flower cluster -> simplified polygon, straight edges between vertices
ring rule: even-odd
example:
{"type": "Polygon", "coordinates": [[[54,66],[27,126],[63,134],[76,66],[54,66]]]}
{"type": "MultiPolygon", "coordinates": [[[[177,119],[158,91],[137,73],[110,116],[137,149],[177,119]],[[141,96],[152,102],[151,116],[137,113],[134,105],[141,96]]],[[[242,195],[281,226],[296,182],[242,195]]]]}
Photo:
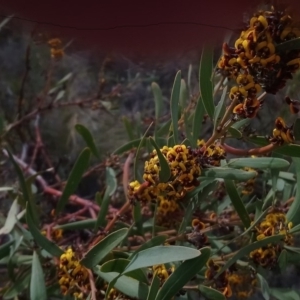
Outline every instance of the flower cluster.
{"type": "Polygon", "coordinates": [[[272,143],[277,145],[281,145],[285,143],[289,143],[287,144],[294,142],[294,137],[292,129],[292,127],[288,127],[285,123],[283,119],[280,117],[278,117],[275,121],[275,127],[273,131],[273,136],[268,140],[272,143]]]}
{"type": "Polygon", "coordinates": [[[142,184],[137,181],[131,182],[129,185],[129,189],[128,194],[130,199],[140,201],[146,203],[153,200],[156,201],[160,198],[160,203],[166,207],[161,209],[164,212],[176,209],[176,204],[166,205],[166,201],[179,201],[183,199],[188,191],[193,190],[199,183],[197,179],[201,173],[201,169],[198,160],[198,153],[189,148],[184,145],[176,145],[173,147],[164,146],[161,150],[162,155],[164,156],[170,168],[171,174],[169,180],[166,182],[160,182],[159,176],[160,168],[161,170],[159,159],[156,150],[153,151],[149,160],[145,162],[143,179],[146,181],[142,184]]]}
{"type": "Polygon", "coordinates": [[[117,289],[113,288],[114,289],[111,289],[106,300],[130,300],[133,299],[123,294],[119,291],[117,289]]]}
{"type": "MultiPolygon", "coordinates": [[[[287,232],[292,228],[292,223],[287,222],[285,214],[281,212],[273,212],[266,215],[265,219],[255,227],[256,233],[256,238],[258,241],[271,236],[278,235],[284,235],[284,243],[288,245],[293,245],[293,237],[287,232]]],[[[278,244],[274,245],[270,244],[266,246],[259,248],[255,250],[250,253],[250,257],[255,264],[260,265],[265,268],[271,268],[276,264],[278,256],[281,252],[282,248],[282,244],[278,244]]]]}
{"type": "Polygon", "coordinates": [[[230,286],[232,290],[232,294],[238,299],[249,299],[250,297],[253,293],[257,284],[257,280],[255,276],[251,270],[247,269],[243,270],[244,269],[237,269],[239,270],[234,270],[228,277],[228,279],[230,286]]]}
{"type": "Polygon", "coordinates": [[[293,22],[291,17],[283,11],[275,11],[273,7],[271,11],[260,11],[251,18],[247,30],[241,32],[240,36],[235,42],[234,47],[230,47],[225,43],[223,46],[223,55],[218,63],[218,67],[221,73],[228,78],[234,79],[237,85],[233,87],[230,92],[230,99],[238,103],[234,108],[233,112],[237,118],[251,118],[255,117],[261,104],[257,97],[257,95],[263,88],[266,92],[276,94],[278,90],[284,87],[287,80],[292,78],[292,73],[299,69],[300,65],[299,50],[294,50],[282,52],[277,51],[276,47],[283,42],[293,39],[300,36],[300,31],[293,22]]]}
{"type": "Polygon", "coordinates": [[[205,277],[207,280],[212,282],[211,287],[221,292],[224,296],[228,298],[232,296],[232,292],[231,287],[229,283],[229,271],[227,271],[227,270],[223,272],[216,278],[217,273],[220,271],[221,267],[222,266],[216,263],[211,259],[209,259],[207,263],[207,269],[205,273],[205,277]]]}
{"type": "Polygon", "coordinates": [[[226,158],[226,153],[222,146],[219,144],[215,143],[207,147],[205,147],[205,141],[203,140],[198,140],[197,142],[197,146],[200,147],[201,151],[201,164],[203,167],[214,166],[220,166],[220,162],[221,160],[226,158]],[[205,148],[204,149],[204,150],[201,149],[205,148]]]}
{"type": "Polygon", "coordinates": [[[57,59],[62,58],[64,55],[64,51],[62,47],[62,43],[60,39],[58,38],[53,38],[48,41],[48,45],[50,46],[50,50],[51,56],[52,58],[57,59]]]}
{"type": "Polygon", "coordinates": [[[84,295],[90,291],[90,287],[88,274],[88,270],[83,266],[79,262],[72,248],[68,248],[66,252],[61,255],[60,259],[59,270],[58,275],[60,288],[63,295],[73,295],[77,299],[83,299],[84,295]]]}

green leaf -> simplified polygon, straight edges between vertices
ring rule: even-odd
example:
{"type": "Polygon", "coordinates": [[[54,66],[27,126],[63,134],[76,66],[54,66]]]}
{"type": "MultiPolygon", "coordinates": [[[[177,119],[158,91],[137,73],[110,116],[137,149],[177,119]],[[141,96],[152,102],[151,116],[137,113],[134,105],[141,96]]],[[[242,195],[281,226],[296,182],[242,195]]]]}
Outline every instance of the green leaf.
{"type": "Polygon", "coordinates": [[[69,198],[75,191],[83,175],[89,164],[91,150],[89,148],[85,148],[81,153],[75,163],[72,169],[61,197],[57,204],[56,211],[57,214],[62,211],[67,203],[69,198]]]}
{"type": "Polygon", "coordinates": [[[259,280],[262,296],[263,296],[265,300],[269,300],[270,298],[269,286],[266,280],[262,275],[258,273],[257,276],[258,280],[259,280]]]}
{"type": "Polygon", "coordinates": [[[25,203],[23,203],[25,209],[26,204],[29,203],[32,211],[32,217],[35,224],[38,224],[38,216],[36,208],[36,204],[34,203],[33,198],[29,195],[31,194],[26,183],[23,173],[21,169],[14,159],[13,155],[11,153],[7,148],[6,150],[7,152],[11,161],[12,162],[18,177],[20,186],[23,194],[23,197],[25,201],[25,203]]]}
{"type": "Polygon", "coordinates": [[[280,300],[300,300],[300,297],[299,292],[294,291],[296,290],[292,290],[289,288],[270,288],[270,293],[275,299],[280,300]]]}
{"type": "Polygon", "coordinates": [[[155,142],[153,138],[149,137],[151,143],[155,149],[157,153],[160,165],[159,176],[160,181],[163,182],[167,182],[169,179],[171,175],[171,171],[168,163],[166,159],[161,152],[159,148],[155,142]]]}
{"type": "Polygon", "coordinates": [[[164,235],[159,235],[154,237],[140,246],[135,252],[130,255],[130,259],[131,258],[137,254],[137,253],[150,248],[161,245],[164,243],[168,236],[164,235]]]}
{"type": "Polygon", "coordinates": [[[104,226],[106,221],[106,217],[109,207],[110,202],[109,191],[110,190],[106,189],[105,194],[104,194],[101,207],[97,217],[97,219],[94,225],[94,229],[97,230],[100,226],[104,226]]]}
{"type": "Polygon", "coordinates": [[[293,129],[293,133],[296,141],[300,141],[300,118],[299,118],[294,122],[293,129]]]}
{"type": "Polygon", "coordinates": [[[219,178],[235,180],[241,181],[245,181],[255,177],[257,174],[256,172],[240,170],[238,169],[228,168],[218,167],[214,167],[205,170],[201,173],[206,177],[213,178],[219,178]]]}
{"type": "MultiPolygon", "coordinates": [[[[123,272],[130,262],[130,260],[121,258],[112,260],[106,262],[101,266],[100,271],[106,273],[112,272],[116,272],[120,274],[123,272]]],[[[142,269],[137,269],[127,273],[126,276],[128,276],[144,283],[148,284],[148,279],[142,269]]]]}
{"type": "Polygon", "coordinates": [[[224,181],[226,189],[227,192],[235,209],[238,214],[240,218],[243,223],[244,227],[247,228],[251,225],[251,220],[239,194],[237,191],[237,190],[233,181],[225,179],[224,181]]]}
{"type": "Polygon", "coordinates": [[[134,179],[140,181],[143,179],[138,177],[140,177],[138,171],[138,162],[140,154],[140,152],[143,146],[144,142],[146,143],[147,141],[146,137],[148,132],[150,129],[152,125],[152,122],[148,127],[143,136],[139,144],[135,154],[134,165],[133,170],[134,168],[134,179]]]}
{"type": "Polygon", "coordinates": [[[52,255],[57,257],[63,254],[64,252],[53,242],[49,240],[43,235],[42,235],[40,231],[36,226],[33,220],[31,210],[29,206],[29,204],[27,204],[26,213],[26,219],[29,230],[37,244],[48,252],[52,255]]]}
{"type": "Polygon", "coordinates": [[[197,145],[197,141],[200,135],[202,127],[203,118],[205,114],[205,110],[202,98],[199,96],[197,100],[197,104],[195,110],[193,121],[192,134],[193,134],[192,145],[195,148],[197,145]]]}
{"type": "MultiPolygon", "coordinates": [[[[130,150],[134,148],[137,148],[141,142],[142,139],[140,137],[139,139],[133,140],[123,145],[115,150],[112,154],[119,155],[130,150]]],[[[146,140],[143,140],[143,143],[141,145],[143,148],[146,144],[146,140]]]]}
{"type": "MultiPolygon", "coordinates": [[[[300,157],[300,145],[296,144],[287,144],[289,145],[284,145],[276,148],[272,151],[275,153],[288,156],[291,157],[300,157]]],[[[255,137],[247,138],[247,140],[255,144],[262,146],[269,144],[265,137],[259,136],[255,137]]]]}
{"type": "Polygon", "coordinates": [[[80,263],[87,267],[87,268],[91,268],[95,266],[112,250],[127,236],[128,230],[127,228],[122,228],[110,234],[103,239],[87,252],[83,258],[80,263]]]}
{"type": "Polygon", "coordinates": [[[284,52],[297,49],[300,49],[300,38],[296,38],[276,45],[276,53],[280,52],[284,52]]]}
{"type": "Polygon", "coordinates": [[[133,206],[133,214],[134,222],[136,226],[137,234],[144,236],[143,219],[142,213],[141,210],[141,204],[142,203],[138,202],[133,206]]]}
{"type": "Polygon", "coordinates": [[[280,268],[281,272],[282,272],[286,269],[288,262],[288,255],[287,250],[283,249],[280,254],[278,258],[278,264],[280,268]]]}
{"type": "Polygon", "coordinates": [[[243,119],[238,121],[231,125],[231,128],[233,128],[237,130],[240,128],[245,126],[249,124],[251,120],[252,119],[247,118],[245,119],[243,119]]]}
{"type": "Polygon", "coordinates": [[[18,296],[24,289],[26,289],[29,283],[31,274],[27,273],[23,275],[18,277],[15,283],[12,283],[12,284],[6,291],[3,296],[3,299],[11,299],[18,296]]]}
{"type": "Polygon", "coordinates": [[[254,251],[254,250],[272,243],[277,243],[284,238],[284,235],[274,235],[255,242],[246,246],[241,249],[230,259],[226,262],[220,270],[216,277],[217,277],[223,272],[231,266],[238,260],[245,256],[249,255],[250,252],[254,251]]]}
{"type": "Polygon", "coordinates": [[[214,112],[215,109],[213,97],[213,84],[211,79],[212,75],[213,67],[213,49],[207,45],[202,48],[203,49],[200,62],[199,75],[199,85],[201,95],[205,109],[211,120],[213,120],[214,112]]]}
{"type": "Polygon", "coordinates": [[[133,131],[133,125],[128,118],[128,117],[123,116],[125,117],[122,118],[128,137],[130,141],[131,141],[135,139],[135,135],[133,131]]]}
{"type": "Polygon", "coordinates": [[[233,159],[229,160],[228,165],[228,166],[236,168],[248,167],[253,168],[262,169],[271,168],[269,169],[285,168],[289,166],[289,162],[286,160],[280,158],[266,157],[257,157],[253,158],[243,158],[233,159]]]}
{"type": "Polygon", "coordinates": [[[286,145],[276,148],[273,152],[284,155],[291,157],[300,157],[300,145],[294,144],[288,144],[290,145],[286,145]]]}
{"type": "Polygon", "coordinates": [[[293,162],[295,166],[296,173],[296,177],[297,181],[296,184],[297,188],[295,198],[288,211],[286,215],[288,221],[294,223],[292,224],[296,225],[300,224],[300,158],[293,158],[293,162]]]}
{"type": "Polygon", "coordinates": [[[162,114],[163,104],[162,92],[158,84],[154,82],[152,82],[151,86],[154,97],[155,107],[155,128],[157,128],[159,123],[159,120],[162,114]]]}
{"type": "Polygon", "coordinates": [[[30,289],[30,299],[33,300],[46,300],[47,298],[46,288],[45,283],[43,270],[40,263],[37,253],[34,251],[33,255],[32,264],[31,274],[30,289]]]}
{"type": "Polygon", "coordinates": [[[147,300],[151,300],[155,299],[159,290],[160,284],[160,280],[157,275],[155,275],[152,280],[151,284],[147,298],[147,300]]]}
{"type": "Polygon", "coordinates": [[[242,137],[242,134],[239,130],[232,127],[228,128],[228,131],[231,135],[231,137],[236,138],[237,138],[237,139],[242,137]]]}
{"type": "Polygon", "coordinates": [[[202,248],[200,256],[194,258],[189,260],[184,261],[171,275],[165,282],[159,292],[155,300],[166,300],[170,299],[177,294],[178,291],[198,273],[205,265],[210,256],[210,248],[202,248]]]}
{"type": "Polygon", "coordinates": [[[75,128],[77,131],[82,137],[93,154],[98,158],[100,158],[99,152],[95,144],[94,138],[93,137],[89,130],[83,125],[81,124],[77,124],[76,123],[75,128]]]}
{"type": "Polygon", "coordinates": [[[217,131],[217,128],[221,120],[225,113],[225,107],[227,92],[228,86],[227,84],[223,90],[221,98],[216,107],[214,114],[214,131],[217,131]]]}
{"type": "Polygon", "coordinates": [[[178,71],[175,77],[175,78],[172,90],[171,97],[170,105],[171,105],[170,109],[171,111],[172,127],[174,142],[175,145],[179,144],[178,129],[178,123],[179,103],[180,92],[181,80],[181,71],[178,71]]]}
{"type": "Polygon", "coordinates": [[[4,257],[9,255],[11,246],[13,245],[15,241],[13,240],[11,240],[9,241],[4,244],[0,246],[0,260],[4,257]]]}
{"type": "Polygon", "coordinates": [[[187,87],[186,83],[184,79],[181,79],[180,95],[179,100],[180,107],[182,112],[184,112],[182,111],[186,108],[187,102],[187,100],[189,96],[187,87]]]}
{"type": "Polygon", "coordinates": [[[200,251],[192,248],[179,246],[157,246],[139,252],[134,255],[131,259],[130,263],[125,270],[124,274],[133,270],[145,267],[177,261],[186,260],[191,259],[200,255],[200,251]]]}
{"type": "Polygon", "coordinates": [[[91,229],[95,227],[96,220],[94,219],[86,219],[88,220],[84,220],[72,222],[55,226],[54,229],[72,230],[85,229],[91,229]]]}
{"type": "Polygon", "coordinates": [[[0,235],[10,233],[14,226],[18,220],[18,217],[17,217],[19,210],[19,205],[17,199],[15,199],[12,204],[9,211],[4,225],[0,230],[0,235]]]}
{"type": "MultiPolygon", "coordinates": [[[[126,276],[120,276],[116,281],[114,285],[116,289],[120,291],[126,295],[134,299],[145,300],[147,299],[148,292],[149,290],[148,285],[145,284],[130,277],[126,276]]],[[[101,272],[97,266],[95,269],[94,267],[94,272],[107,282],[111,282],[116,279],[119,275],[119,273],[115,272],[107,273],[101,272]]]]}
{"type": "Polygon", "coordinates": [[[226,300],[226,298],[222,293],[217,290],[213,289],[213,288],[202,285],[199,285],[199,289],[200,291],[206,299],[211,300],[226,300]]]}

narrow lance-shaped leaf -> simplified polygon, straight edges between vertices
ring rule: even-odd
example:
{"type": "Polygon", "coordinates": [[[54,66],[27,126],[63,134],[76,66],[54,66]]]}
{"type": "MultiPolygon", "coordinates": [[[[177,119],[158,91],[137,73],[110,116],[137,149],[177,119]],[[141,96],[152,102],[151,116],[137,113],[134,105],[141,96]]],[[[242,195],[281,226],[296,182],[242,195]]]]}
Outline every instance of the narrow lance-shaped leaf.
{"type": "Polygon", "coordinates": [[[85,141],[87,145],[90,149],[93,154],[98,158],[100,157],[99,152],[95,144],[94,139],[92,135],[88,129],[88,128],[81,124],[77,124],[76,123],[75,128],[77,131],[82,137],[85,141]]]}
{"type": "Polygon", "coordinates": [[[202,127],[203,118],[205,114],[205,110],[204,106],[203,101],[200,95],[199,96],[197,100],[197,103],[194,115],[192,131],[193,135],[192,144],[193,148],[197,146],[197,141],[200,135],[202,127]]]}
{"type": "Polygon", "coordinates": [[[140,181],[141,181],[141,179],[138,173],[138,163],[140,152],[143,146],[145,146],[147,141],[146,137],[153,123],[151,123],[145,132],[140,142],[136,151],[134,162],[134,179],[140,181]]]}
{"type": "Polygon", "coordinates": [[[276,46],[276,53],[281,52],[283,52],[291,50],[300,49],[300,38],[297,38],[281,43],[277,45],[276,46]]]}
{"type": "Polygon", "coordinates": [[[128,230],[129,229],[123,228],[114,232],[113,232],[107,236],[103,239],[86,253],[84,257],[81,261],[81,265],[82,264],[88,268],[91,268],[95,266],[112,250],[127,236],[128,230]]]}
{"type": "Polygon", "coordinates": [[[219,123],[225,112],[225,107],[227,92],[228,86],[227,84],[223,90],[221,98],[219,102],[216,107],[214,114],[214,131],[216,131],[219,123]]]}
{"type": "Polygon", "coordinates": [[[130,141],[134,140],[136,138],[135,134],[133,130],[134,129],[133,126],[132,122],[128,119],[130,118],[124,116],[122,119],[128,136],[129,140],[130,141]]]}
{"type": "Polygon", "coordinates": [[[37,254],[34,250],[32,262],[30,289],[30,299],[33,300],[46,300],[47,298],[46,287],[44,277],[44,273],[37,254]]]}
{"type": "Polygon", "coordinates": [[[68,179],[62,195],[59,201],[58,202],[56,209],[56,213],[57,213],[61,212],[67,203],[69,198],[75,191],[83,175],[89,164],[90,154],[91,152],[89,148],[85,148],[81,153],[79,156],[72,169],[68,179]]]}
{"type": "Polygon", "coordinates": [[[18,164],[16,162],[13,156],[9,150],[7,149],[3,151],[7,151],[9,157],[16,171],[19,181],[21,189],[22,189],[23,197],[25,201],[25,203],[21,203],[24,205],[24,209],[27,203],[30,203],[30,207],[32,211],[32,217],[35,224],[38,224],[38,216],[37,212],[36,205],[33,200],[33,198],[29,195],[31,194],[28,188],[28,186],[25,179],[22,171],[18,164]]]}
{"type": "Polygon", "coordinates": [[[178,128],[178,124],[179,104],[180,91],[181,81],[181,71],[178,71],[175,78],[172,90],[171,97],[170,106],[172,123],[173,133],[174,143],[175,145],[179,143],[178,128]]]}
{"type": "Polygon", "coordinates": [[[200,255],[200,251],[192,248],[179,246],[159,246],[153,247],[139,252],[132,257],[130,263],[125,270],[124,274],[133,270],[140,268],[161,264],[177,261],[186,260],[196,257],[200,255]]]}
{"type": "Polygon", "coordinates": [[[288,221],[294,223],[292,224],[296,225],[300,224],[300,158],[293,158],[293,161],[295,165],[296,175],[297,180],[296,184],[297,188],[295,198],[290,207],[289,211],[288,211],[286,216],[288,221]]]}
{"type": "Polygon", "coordinates": [[[157,128],[159,124],[159,118],[161,117],[162,113],[163,103],[162,92],[158,84],[154,82],[152,82],[151,86],[154,97],[155,107],[155,128],[157,128]]]}
{"type": "Polygon", "coordinates": [[[205,45],[203,49],[200,62],[199,75],[199,85],[201,95],[205,109],[211,120],[213,120],[215,107],[214,105],[213,94],[213,84],[211,79],[212,75],[213,67],[213,49],[207,45],[205,45]]]}
{"type": "Polygon", "coordinates": [[[233,181],[225,179],[224,181],[226,189],[227,192],[236,211],[240,218],[243,223],[244,227],[247,228],[250,226],[251,222],[251,220],[245,207],[238,193],[233,181]]]}
{"type": "Polygon", "coordinates": [[[171,275],[166,281],[160,290],[155,300],[166,300],[170,299],[177,294],[179,290],[201,270],[205,265],[210,256],[210,248],[202,248],[200,256],[189,260],[184,261],[171,275]]]}
{"type": "Polygon", "coordinates": [[[117,183],[115,171],[112,168],[108,167],[106,169],[106,188],[105,193],[102,200],[101,207],[101,208],[98,215],[97,220],[95,224],[95,229],[96,229],[104,224],[107,213],[109,208],[109,204],[110,198],[113,194],[115,191],[117,187],[117,183]]]}
{"type": "Polygon", "coordinates": [[[159,277],[155,274],[152,280],[151,284],[147,298],[147,300],[151,300],[156,298],[156,296],[159,290],[160,285],[160,281],[159,277]]]}
{"type": "Polygon", "coordinates": [[[289,166],[289,162],[286,160],[280,158],[266,157],[256,157],[254,158],[243,158],[233,159],[229,160],[228,164],[229,165],[227,166],[240,168],[241,167],[246,167],[262,169],[270,168],[271,169],[284,168],[289,166]]]}
{"type": "Polygon", "coordinates": [[[213,289],[213,288],[202,285],[199,285],[199,289],[202,295],[205,296],[205,299],[210,300],[225,300],[227,299],[222,293],[217,290],[213,289]]]}
{"type": "Polygon", "coordinates": [[[171,175],[171,171],[168,163],[166,159],[161,152],[159,148],[155,142],[153,138],[150,137],[150,141],[157,153],[159,160],[160,166],[159,177],[162,182],[167,182],[169,179],[171,175]]]}

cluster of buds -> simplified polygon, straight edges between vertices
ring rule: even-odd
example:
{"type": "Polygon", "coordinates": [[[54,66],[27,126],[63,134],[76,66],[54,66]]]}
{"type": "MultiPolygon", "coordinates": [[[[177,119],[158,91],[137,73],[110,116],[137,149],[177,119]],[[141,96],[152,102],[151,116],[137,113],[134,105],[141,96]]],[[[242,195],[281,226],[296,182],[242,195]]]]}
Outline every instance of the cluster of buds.
{"type": "MultiPolygon", "coordinates": [[[[271,11],[260,11],[250,19],[248,29],[241,32],[240,36],[235,42],[234,47],[229,47],[225,42],[223,46],[223,55],[218,63],[219,70],[225,77],[236,80],[236,85],[232,87],[229,96],[231,100],[237,103],[233,110],[234,116],[234,120],[242,118],[254,118],[261,106],[261,101],[258,100],[257,95],[263,88],[268,93],[276,94],[278,90],[284,87],[287,80],[293,78],[292,74],[298,70],[300,66],[300,50],[293,50],[282,52],[276,50],[277,45],[300,36],[300,31],[293,22],[291,17],[283,11],[275,11],[273,7],[271,11]]],[[[293,110],[296,105],[292,105],[293,110]]]]}
{"type": "Polygon", "coordinates": [[[221,160],[226,158],[226,153],[223,147],[219,144],[215,143],[207,147],[205,147],[205,141],[203,140],[198,140],[197,142],[197,146],[200,147],[201,157],[201,163],[202,167],[215,166],[220,166],[220,162],[221,160]]]}
{"type": "Polygon", "coordinates": [[[208,239],[206,235],[203,233],[201,231],[206,228],[206,225],[197,218],[196,218],[192,220],[192,232],[188,234],[187,235],[187,240],[192,244],[198,249],[202,248],[203,247],[208,243],[208,239]]]}
{"type": "Polygon", "coordinates": [[[63,295],[72,295],[77,299],[83,299],[85,294],[88,294],[90,291],[90,287],[89,280],[88,271],[85,267],[81,265],[74,252],[72,248],[68,248],[66,252],[60,256],[60,260],[58,276],[60,288],[63,295]]]}
{"type": "Polygon", "coordinates": [[[53,38],[48,41],[48,44],[50,48],[51,57],[55,59],[59,59],[63,57],[64,55],[64,51],[62,47],[62,41],[58,38],[53,38]]]}
{"type": "Polygon", "coordinates": [[[216,278],[216,276],[219,272],[222,266],[216,263],[211,259],[209,259],[207,263],[207,269],[205,273],[205,277],[210,283],[211,281],[211,287],[221,292],[224,296],[228,298],[232,296],[232,291],[231,287],[229,283],[229,271],[227,270],[223,272],[216,278]]]}
{"type": "MultiPolygon", "coordinates": [[[[188,191],[193,190],[195,186],[199,185],[197,178],[201,175],[201,169],[198,160],[198,153],[189,148],[184,145],[176,145],[173,147],[164,146],[161,150],[162,155],[164,156],[170,168],[171,174],[168,182],[160,182],[159,176],[160,168],[160,162],[156,150],[153,151],[149,160],[145,162],[143,179],[146,181],[141,185],[138,181],[130,182],[128,193],[130,199],[139,201],[146,203],[153,200],[156,201],[160,198],[162,205],[166,205],[165,201],[179,201],[183,199],[188,191]]],[[[168,205],[168,211],[171,210],[176,209],[176,204],[168,205]]]]}
{"type": "Polygon", "coordinates": [[[171,147],[164,146],[160,151],[168,163],[171,173],[169,180],[166,182],[160,182],[159,173],[161,169],[157,151],[155,150],[150,154],[150,159],[145,162],[143,178],[144,182],[133,181],[129,185],[128,192],[128,196],[133,202],[136,200],[145,204],[152,201],[159,202],[159,210],[163,216],[170,212],[172,213],[178,211],[178,202],[184,199],[187,193],[199,185],[198,179],[201,174],[201,168],[220,165],[220,160],[225,158],[226,154],[224,149],[219,145],[215,144],[205,147],[204,141],[198,141],[199,148],[193,149],[182,144],[171,147]]]}
{"type": "Polygon", "coordinates": [[[246,269],[236,269],[238,270],[234,270],[228,277],[228,280],[232,290],[232,294],[238,299],[249,299],[254,292],[256,287],[257,287],[257,280],[255,275],[252,270],[246,269]]]}
{"type": "MultiPolygon", "coordinates": [[[[293,237],[288,233],[292,226],[291,222],[287,222],[285,214],[281,212],[273,212],[266,215],[265,219],[259,224],[255,228],[256,234],[256,238],[258,241],[274,235],[284,235],[284,243],[287,245],[293,245],[293,237]]],[[[270,244],[264,247],[259,248],[255,250],[250,253],[250,257],[255,264],[260,265],[265,268],[271,268],[276,265],[278,257],[282,250],[282,246],[280,243],[275,245],[270,244]]]]}
{"type": "MultiPolygon", "coordinates": [[[[52,228],[50,235],[51,233],[51,239],[56,242],[60,241],[63,237],[63,230],[61,229],[54,229],[52,228]]],[[[46,236],[47,232],[48,231],[44,230],[40,232],[45,236],[46,236]]]]}
{"type": "Polygon", "coordinates": [[[280,117],[278,117],[275,121],[275,127],[273,130],[273,136],[268,140],[272,143],[276,145],[281,145],[285,143],[289,144],[294,142],[294,137],[292,127],[288,127],[285,123],[284,120],[280,117]]]}

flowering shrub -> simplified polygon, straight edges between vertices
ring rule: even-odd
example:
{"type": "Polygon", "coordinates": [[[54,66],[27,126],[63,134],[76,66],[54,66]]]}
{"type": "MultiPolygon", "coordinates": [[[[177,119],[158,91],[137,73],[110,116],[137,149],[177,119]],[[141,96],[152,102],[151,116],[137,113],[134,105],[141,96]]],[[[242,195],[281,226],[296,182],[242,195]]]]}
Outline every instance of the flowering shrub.
{"type": "MultiPolygon", "coordinates": [[[[155,118],[141,136],[142,125],[137,129],[129,122],[125,122],[130,140],[105,158],[100,155],[93,136],[87,127],[77,123],[75,129],[88,146],[78,155],[66,182],[52,175],[55,183],[48,181],[44,170],[35,170],[37,154],[40,150],[49,168],[53,166],[43,147],[38,125],[39,113],[59,106],[59,98],[41,101],[41,106],[25,115],[20,101],[18,120],[1,129],[1,145],[5,162],[11,162],[19,181],[19,186],[2,186],[0,190],[8,198],[14,200],[0,230],[0,267],[8,271],[1,286],[0,294],[5,299],[137,299],[145,300],[180,299],[249,299],[259,294],[266,299],[300,299],[298,291],[277,288],[270,279],[277,272],[284,273],[288,265],[294,264],[298,267],[300,250],[297,239],[300,229],[300,171],[299,120],[294,117],[299,111],[299,102],[288,95],[282,101],[293,117],[285,121],[282,116],[274,116],[274,130],[266,137],[249,130],[251,123],[266,106],[263,102],[267,94],[277,94],[300,67],[300,32],[289,13],[272,8],[255,13],[232,46],[223,44],[221,57],[213,74],[213,51],[205,45],[202,54],[199,72],[199,94],[190,95],[191,87],[181,77],[180,70],[176,75],[170,99],[170,113],[167,118],[162,114],[163,100],[159,84],[152,83],[155,105],[155,118]],[[30,163],[13,154],[14,148],[7,147],[9,134],[30,119],[35,119],[36,144],[30,163]],[[77,191],[79,183],[93,172],[105,173],[105,188],[95,195],[95,201],[81,197],[77,191]],[[210,136],[202,136],[202,125],[210,121],[213,126],[210,136]],[[92,154],[97,164],[90,164],[92,154]]],[[[62,40],[54,38],[48,41],[49,53],[53,64],[65,56],[62,40]]],[[[61,102],[60,106],[77,105],[95,109],[97,100],[61,102]]]]}

